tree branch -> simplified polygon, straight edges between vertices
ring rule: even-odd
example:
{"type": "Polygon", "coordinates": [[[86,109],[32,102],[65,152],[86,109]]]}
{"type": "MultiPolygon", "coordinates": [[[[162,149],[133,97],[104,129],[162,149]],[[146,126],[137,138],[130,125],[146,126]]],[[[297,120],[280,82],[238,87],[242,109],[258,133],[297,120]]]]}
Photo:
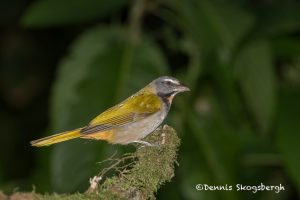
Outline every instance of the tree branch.
{"type": "MultiPolygon", "coordinates": [[[[68,199],[76,200],[83,199],[93,199],[97,198],[102,199],[155,199],[155,194],[162,185],[171,180],[174,175],[174,165],[176,162],[178,148],[180,144],[180,140],[177,135],[174,129],[166,125],[164,125],[161,129],[156,131],[148,136],[145,140],[152,144],[156,144],[158,145],[149,147],[147,146],[138,148],[134,153],[122,155],[124,156],[119,159],[112,157],[107,159],[113,163],[109,167],[104,169],[96,176],[90,180],[91,185],[85,194],[78,193],[69,195],[64,194],[60,195],[56,194],[46,195],[37,194],[33,192],[31,193],[19,193],[13,194],[10,198],[17,195],[25,195],[27,199],[38,199],[45,200],[49,199],[54,200],[63,199],[67,200],[68,199]],[[103,178],[104,174],[111,170],[115,170],[118,174],[108,178],[103,178]]],[[[2,195],[9,198],[0,192],[0,196],[2,195]]]]}

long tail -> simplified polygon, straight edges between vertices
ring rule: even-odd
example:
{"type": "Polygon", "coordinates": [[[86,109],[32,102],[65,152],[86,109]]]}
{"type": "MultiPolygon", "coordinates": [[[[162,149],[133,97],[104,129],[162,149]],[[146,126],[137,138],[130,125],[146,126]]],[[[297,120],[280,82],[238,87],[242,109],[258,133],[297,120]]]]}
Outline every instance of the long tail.
{"type": "Polygon", "coordinates": [[[80,132],[81,128],[73,130],[69,131],[68,131],[53,135],[43,138],[36,140],[30,142],[32,146],[34,146],[38,147],[47,146],[57,143],[72,139],[77,138],[81,136],[80,132]]]}

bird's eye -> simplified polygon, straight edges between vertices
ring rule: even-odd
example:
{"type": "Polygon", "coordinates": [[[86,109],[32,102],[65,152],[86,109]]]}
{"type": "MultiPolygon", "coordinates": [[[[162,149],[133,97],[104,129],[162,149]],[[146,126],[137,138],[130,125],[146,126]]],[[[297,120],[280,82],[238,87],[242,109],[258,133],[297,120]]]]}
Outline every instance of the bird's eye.
{"type": "Polygon", "coordinates": [[[166,86],[171,86],[171,81],[165,81],[166,86]]]}

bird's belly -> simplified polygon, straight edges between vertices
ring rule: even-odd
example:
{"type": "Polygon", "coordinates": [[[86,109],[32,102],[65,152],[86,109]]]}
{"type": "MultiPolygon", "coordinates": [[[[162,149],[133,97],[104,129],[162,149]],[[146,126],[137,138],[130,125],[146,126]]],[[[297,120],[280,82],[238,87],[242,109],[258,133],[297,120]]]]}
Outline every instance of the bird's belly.
{"type": "Polygon", "coordinates": [[[118,128],[114,133],[112,140],[110,141],[111,143],[126,144],[142,139],[155,130],[163,121],[166,115],[164,112],[161,111],[148,117],[142,120],[138,121],[126,126],[118,128]]]}

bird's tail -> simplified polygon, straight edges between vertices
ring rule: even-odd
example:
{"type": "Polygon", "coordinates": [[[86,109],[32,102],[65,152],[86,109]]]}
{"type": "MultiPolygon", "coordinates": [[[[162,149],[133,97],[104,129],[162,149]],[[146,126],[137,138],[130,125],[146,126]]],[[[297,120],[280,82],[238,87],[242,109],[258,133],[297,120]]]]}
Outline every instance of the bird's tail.
{"type": "Polygon", "coordinates": [[[57,143],[72,139],[77,138],[81,136],[80,132],[81,128],[73,130],[69,131],[68,131],[53,135],[43,138],[36,140],[30,142],[32,146],[34,146],[38,147],[47,146],[57,143]]]}

